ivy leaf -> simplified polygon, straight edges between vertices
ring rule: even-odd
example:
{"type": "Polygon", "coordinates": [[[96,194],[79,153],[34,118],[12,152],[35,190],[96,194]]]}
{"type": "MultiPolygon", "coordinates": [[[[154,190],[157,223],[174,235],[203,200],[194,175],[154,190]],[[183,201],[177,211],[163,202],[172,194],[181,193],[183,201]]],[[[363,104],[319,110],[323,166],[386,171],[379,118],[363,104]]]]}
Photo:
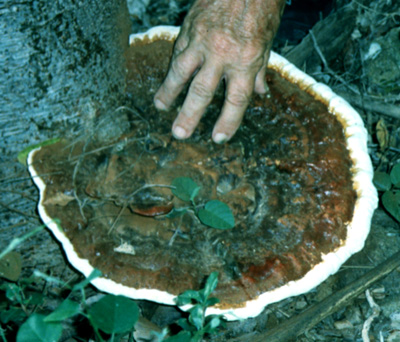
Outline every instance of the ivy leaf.
{"type": "Polygon", "coordinates": [[[397,163],[392,169],[391,174],[390,172],[390,177],[392,184],[396,187],[400,187],[400,163],[397,163]]]}
{"type": "Polygon", "coordinates": [[[186,202],[190,202],[194,200],[198,193],[201,188],[190,178],[188,177],[178,177],[173,180],[171,185],[173,186],[172,191],[173,194],[182,200],[186,202]]]}
{"type": "Polygon", "coordinates": [[[90,307],[89,312],[88,310],[90,320],[93,325],[99,329],[109,334],[116,333],[123,333],[132,330],[139,317],[139,310],[137,304],[131,300],[123,296],[107,295],[101,299],[90,307]]]}
{"type": "Polygon", "coordinates": [[[390,189],[392,185],[391,177],[387,173],[383,172],[375,172],[374,175],[373,182],[377,189],[377,190],[381,191],[385,191],[390,190],[390,189]]]}
{"type": "Polygon", "coordinates": [[[20,328],[17,335],[17,342],[57,342],[61,338],[62,330],[63,329],[61,323],[52,323],[44,321],[45,317],[44,315],[36,314],[32,314],[29,318],[20,328]]]}
{"type": "Polygon", "coordinates": [[[199,218],[202,223],[209,226],[213,228],[222,229],[232,229],[235,225],[235,221],[232,212],[228,206],[224,203],[218,200],[212,200],[207,202],[204,208],[199,210],[198,215],[199,218]]]}
{"type": "Polygon", "coordinates": [[[400,222],[400,204],[398,200],[400,196],[399,196],[391,191],[387,191],[383,194],[382,198],[382,202],[384,207],[396,220],[400,222]]]}

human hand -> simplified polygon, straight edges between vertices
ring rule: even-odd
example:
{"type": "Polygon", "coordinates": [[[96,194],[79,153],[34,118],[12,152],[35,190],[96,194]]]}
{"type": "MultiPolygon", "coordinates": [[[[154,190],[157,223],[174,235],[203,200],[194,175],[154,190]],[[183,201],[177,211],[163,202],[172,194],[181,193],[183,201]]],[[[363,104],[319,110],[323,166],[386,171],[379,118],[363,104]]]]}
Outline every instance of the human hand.
{"type": "Polygon", "coordinates": [[[285,0],[196,0],[185,19],[175,45],[169,71],[163,83],[155,95],[154,101],[157,108],[161,110],[168,109],[192,76],[195,75],[190,85],[188,93],[180,111],[173,124],[172,131],[174,136],[178,139],[184,139],[190,137],[212,99],[215,91],[221,79],[225,80],[226,84],[225,101],[220,115],[213,129],[212,137],[215,142],[222,143],[230,139],[239,127],[253,90],[261,94],[266,93],[267,89],[265,75],[272,42],[280,23],[280,18],[284,8],[285,0]]]}

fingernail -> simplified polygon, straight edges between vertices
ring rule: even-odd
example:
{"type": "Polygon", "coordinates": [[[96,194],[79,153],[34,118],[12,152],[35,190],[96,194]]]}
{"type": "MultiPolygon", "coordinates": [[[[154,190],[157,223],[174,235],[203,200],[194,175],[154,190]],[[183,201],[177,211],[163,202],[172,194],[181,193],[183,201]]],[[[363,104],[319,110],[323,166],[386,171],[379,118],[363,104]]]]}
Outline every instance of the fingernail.
{"type": "Polygon", "coordinates": [[[187,133],[185,129],[179,126],[177,126],[173,128],[173,134],[175,138],[180,139],[185,139],[187,137],[187,133]]]}
{"type": "Polygon", "coordinates": [[[167,110],[167,106],[161,101],[157,99],[155,99],[154,102],[156,108],[160,110],[167,110]]]}
{"type": "Polygon", "coordinates": [[[223,133],[217,133],[214,137],[213,139],[215,143],[221,144],[227,141],[228,139],[227,135],[223,133]]]}

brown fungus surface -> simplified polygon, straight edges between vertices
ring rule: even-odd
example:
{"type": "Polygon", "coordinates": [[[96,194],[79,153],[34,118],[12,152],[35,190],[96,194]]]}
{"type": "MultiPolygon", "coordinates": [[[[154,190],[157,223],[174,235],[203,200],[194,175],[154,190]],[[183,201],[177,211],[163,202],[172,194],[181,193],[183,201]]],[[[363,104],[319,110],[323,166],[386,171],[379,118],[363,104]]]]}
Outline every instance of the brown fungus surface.
{"type": "Polygon", "coordinates": [[[87,142],[83,144],[62,142],[43,148],[34,155],[33,166],[46,184],[43,204],[49,217],[58,218],[64,231],[78,255],[103,272],[104,276],[128,287],[156,289],[176,295],[188,289],[199,289],[207,275],[214,271],[219,271],[219,285],[214,295],[221,299],[222,306],[234,307],[303,276],[322,260],[322,256],[336,250],[346,239],[347,225],[352,219],[356,197],[353,187],[351,170],[352,166],[342,126],[323,104],[271,70],[266,74],[271,96],[254,96],[246,113],[244,122],[232,141],[223,145],[216,145],[210,140],[212,126],[221,108],[224,90],[221,86],[193,137],[186,141],[175,141],[170,134],[171,124],[179,109],[178,105],[167,112],[158,112],[152,104],[152,98],[167,70],[172,43],[163,41],[129,48],[126,56],[128,67],[127,91],[133,104],[128,112],[132,132],[110,145],[87,142]],[[220,199],[232,209],[237,224],[230,230],[220,230],[206,227],[191,213],[168,219],[165,214],[188,205],[175,197],[168,186],[179,176],[191,177],[201,188],[196,203],[200,205],[211,199],[220,199]],[[117,250],[123,244],[130,246],[129,253],[117,250]]]}

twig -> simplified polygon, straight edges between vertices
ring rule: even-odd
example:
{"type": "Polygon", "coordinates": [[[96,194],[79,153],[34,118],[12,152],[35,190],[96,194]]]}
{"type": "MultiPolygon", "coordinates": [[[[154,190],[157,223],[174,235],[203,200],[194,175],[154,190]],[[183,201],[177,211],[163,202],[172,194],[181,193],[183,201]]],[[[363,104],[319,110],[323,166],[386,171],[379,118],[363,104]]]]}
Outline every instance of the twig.
{"type": "Polygon", "coordinates": [[[250,336],[246,335],[231,341],[240,342],[248,341],[257,342],[276,342],[289,341],[297,336],[310,329],[322,320],[335,312],[349,304],[351,300],[367,289],[375,282],[379,280],[400,266],[400,251],[355,281],[320,302],[313,305],[300,314],[284,322],[278,326],[265,333],[254,336],[254,333],[250,336]]]}
{"type": "Polygon", "coordinates": [[[347,101],[353,105],[363,109],[398,119],[400,119],[400,106],[392,104],[384,103],[377,101],[361,98],[363,97],[355,95],[348,96],[350,95],[340,91],[335,90],[336,93],[347,100],[347,101]]]}
{"type": "Polygon", "coordinates": [[[121,216],[123,211],[127,208],[127,205],[124,205],[120,210],[118,214],[113,223],[108,232],[108,234],[112,234],[111,233],[113,230],[117,222],[121,216]]]}
{"type": "Polygon", "coordinates": [[[170,185],[156,184],[148,184],[143,186],[138,189],[137,189],[128,196],[129,199],[141,191],[146,189],[156,187],[164,188],[168,188],[172,189],[176,187],[170,185]]]}
{"type": "Polygon", "coordinates": [[[369,333],[370,328],[373,321],[373,320],[379,316],[381,310],[380,308],[375,302],[368,289],[367,289],[365,294],[369,304],[373,311],[372,314],[364,323],[362,331],[362,336],[363,342],[370,342],[369,333]]]}
{"type": "Polygon", "coordinates": [[[322,62],[327,73],[334,77],[335,78],[344,85],[355,93],[355,94],[360,95],[360,93],[358,89],[353,86],[352,86],[343,78],[335,73],[329,66],[322,52],[319,47],[316,39],[312,30],[311,28],[309,32],[309,33],[314,45],[314,47],[322,62]]]}

